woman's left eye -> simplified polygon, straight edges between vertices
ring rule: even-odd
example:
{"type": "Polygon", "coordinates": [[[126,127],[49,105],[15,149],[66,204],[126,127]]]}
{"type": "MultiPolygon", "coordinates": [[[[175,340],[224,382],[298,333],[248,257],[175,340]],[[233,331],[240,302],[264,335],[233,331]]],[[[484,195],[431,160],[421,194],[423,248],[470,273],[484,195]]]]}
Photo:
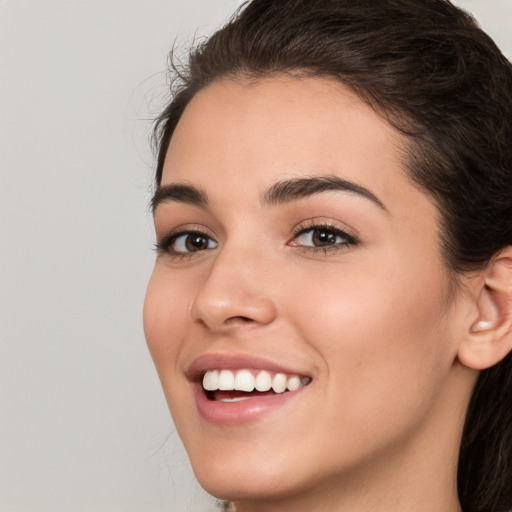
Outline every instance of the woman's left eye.
{"type": "Polygon", "coordinates": [[[344,246],[355,245],[357,242],[355,238],[344,231],[337,228],[317,226],[302,229],[296,234],[291,245],[296,246],[310,247],[324,250],[340,248],[344,246]]]}

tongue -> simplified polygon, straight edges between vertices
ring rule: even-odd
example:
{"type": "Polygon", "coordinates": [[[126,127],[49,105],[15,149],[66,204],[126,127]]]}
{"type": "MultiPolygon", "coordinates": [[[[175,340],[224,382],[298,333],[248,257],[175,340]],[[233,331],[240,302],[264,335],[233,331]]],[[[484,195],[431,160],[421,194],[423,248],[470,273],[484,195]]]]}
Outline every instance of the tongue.
{"type": "Polygon", "coordinates": [[[268,395],[273,395],[276,393],[272,390],[264,392],[252,391],[254,392],[247,392],[234,390],[226,391],[222,391],[218,390],[216,391],[208,393],[209,397],[214,400],[220,400],[233,399],[243,397],[260,397],[268,395]]]}

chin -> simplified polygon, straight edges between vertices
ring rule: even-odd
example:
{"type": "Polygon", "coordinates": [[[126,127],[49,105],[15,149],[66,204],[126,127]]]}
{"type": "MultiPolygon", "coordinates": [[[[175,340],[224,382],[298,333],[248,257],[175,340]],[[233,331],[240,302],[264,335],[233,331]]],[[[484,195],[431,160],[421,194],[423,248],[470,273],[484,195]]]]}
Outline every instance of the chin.
{"type": "Polygon", "coordinates": [[[238,501],[259,501],[274,500],[282,498],[294,493],[294,489],[301,487],[287,481],[280,475],[276,475],[272,472],[265,474],[265,468],[262,468],[258,471],[252,470],[242,475],[233,472],[219,473],[214,473],[196,472],[196,477],[200,485],[211,495],[221,500],[238,501]]]}
{"type": "Polygon", "coordinates": [[[302,488],[305,483],[301,481],[300,472],[289,468],[293,467],[281,453],[279,457],[263,456],[259,451],[257,445],[253,445],[252,449],[237,452],[228,448],[229,452],[215,454],[202,452],[197,458],[192,454],[191,461],[195,476],[202,487],[210,494],[218,499],[235,501],[240,500],[262,500],[283,497],[302,488]]]}

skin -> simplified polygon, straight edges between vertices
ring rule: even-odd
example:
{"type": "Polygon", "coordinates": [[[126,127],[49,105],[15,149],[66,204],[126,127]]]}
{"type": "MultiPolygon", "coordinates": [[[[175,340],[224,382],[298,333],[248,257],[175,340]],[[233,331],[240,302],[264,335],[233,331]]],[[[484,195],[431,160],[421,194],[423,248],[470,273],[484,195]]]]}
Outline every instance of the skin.
{"type": "Polygon", "coordinates": [[[216,82],[197,94],[186,109],[170,142],[161,185],[187,183],[208,194],[208,207],[169,200],[157,205],[154,214],[157,241],[174,231],[201,230],[211,241],[209,249],[176,254],[177,244],[159,251],[147,292],[144,313],[145,335],[171,411],[199,482],[214,496],[235,501],[237,512],[264,511],[459,511],[456,493],[456,463],[463,418],[477,373],[460,364],[456,356],[465,334],[471,298],[463,292],[454,293],[440,253],[438,211],[428,196],[414,185],[404,171],[405,140],[382,117],[343,86],[327,79],[277,76],[249,82],[242,80],[216,82]],[[311,376],[312,382],[285,406],[255,421],[240,425],[214,425],[200,417],[186,372],[195,359],[206,352],[253,355],[279,362],[311,376]],[[342,178],[369,190],[383,205],[353,192],[331,190],[273,205],[261,202],[264,192],[281,180],[328,175],[342,178]],[[318,225],[344,230],[358,241],[348,245],[338,238],[328,251],[313,245],[308,230],[318,225]]]}

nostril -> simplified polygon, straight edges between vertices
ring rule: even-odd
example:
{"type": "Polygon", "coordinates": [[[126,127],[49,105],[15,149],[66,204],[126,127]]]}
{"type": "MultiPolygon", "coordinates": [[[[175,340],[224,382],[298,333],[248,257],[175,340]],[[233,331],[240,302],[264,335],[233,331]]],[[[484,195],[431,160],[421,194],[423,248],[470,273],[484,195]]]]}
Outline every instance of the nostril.
{"type": "Polygon", "coordinates": [[[236,322],[245,323],[250,323],[255,321],[252,318],[244,316],[235,316],[227,319],[226,322],[231,323],[238,323],[236,322]]]}
{"type": "MultiPolygon", "coordinates": [[[[224,327],[235,328],[238,326],[243,326],[253,324],[255,323],[255,320],[249,317],[245,316],[233,316],[226,319],[223,323],[224,327]]],[[[210,326],[207,321],[203,320],[201,317],[196,320],[202,327],[208,328],[209,330],[210,326]]]]}

